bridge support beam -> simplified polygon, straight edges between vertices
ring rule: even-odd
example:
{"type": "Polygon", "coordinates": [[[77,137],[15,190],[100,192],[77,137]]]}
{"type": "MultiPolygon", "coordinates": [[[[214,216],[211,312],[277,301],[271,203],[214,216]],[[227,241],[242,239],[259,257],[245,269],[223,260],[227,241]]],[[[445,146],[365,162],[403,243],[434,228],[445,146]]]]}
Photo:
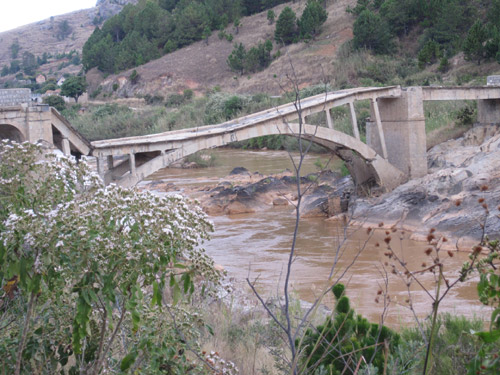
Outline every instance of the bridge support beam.
{"type": "Polygon", "coordinates": [[[100,177],[104,180],[105,178],[106,169],[105,166],[105,161],[104,157],[96,157],[97,167],[97,171],[100,177]]]}
{"type": "Polygon", "coordinates": [[[326,109],[325,112],[326,114],[327,124],[330,129],[334,130],[334,127],[333,122],[331,116],[330,109],[326,109]]]}
{"type": "Polygon", "coordinates": [[[351,119],[353,129],[353,133],[356,139],[360,140],[360,136],[357,122],[357,118],[354,105],[354,102],[349,102],[349,104],[348,104],[350,109],[351,119]]]}
{"type": "Polygon", "coordinates": [[[478,116],[477,120],[479,124],[483,125],[500,124],[500,99],[487,99],[483,100],[478,100],[478,116]]]}
{"type": "Polygon", "coordinates": [[[62,138],[61,142],[62,144],[62,152],[66,155],[68,156],[72,154],[71,153],[70,143],[68,139],[69,138],[62,138]]]}
{"type": "Polygon", "coordinates": [[[133,177],[134,177],[137,175],[136,166],[135,154],[134,153],[130,153],[129,156],[130,172],[133,177]]]}
{"type": "MultiPolygon", "coordinates": [[[[395,98],[380,98],[377,100],[379,113],[381,126],[383,131],[374,132],[373,129],[368,129],[369,126],[374,126],[367,123],[367,144],[380,154],[384,154],[383,142],[381,142],[380,136],[383,135],[385,141],[388,161],[399,169],[409,178],[416,178],[421,177],[427,174],[426,140],[422,87],[410,87],[401,91],[401,97],[395,98]]],[[[372,115],[377,121],[377,106],[374,105],[372,109],[372,115]]]]}

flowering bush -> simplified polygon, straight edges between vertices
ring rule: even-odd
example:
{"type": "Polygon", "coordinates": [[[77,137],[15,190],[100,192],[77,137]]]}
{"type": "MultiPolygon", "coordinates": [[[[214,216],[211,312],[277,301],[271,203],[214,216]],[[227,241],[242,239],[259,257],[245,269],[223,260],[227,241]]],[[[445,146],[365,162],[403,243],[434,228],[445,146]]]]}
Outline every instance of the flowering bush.
{"type": "Polygon", "coordinates": [[[132,370],[136,373],[188,373],[201,371],[201,367],[188,360],[187,350],[198,354],[198,333],[205,325],[188,305],[189,297],[198,290],[202,295],[218,285],[221,274],[200,246],[213,227],[199,207],[192,205],[181,196],[161,197],[113,186],[105,187],[97,175],[92,173],[86,163],[45,153],[40,146],[27,143],[20,144],[3,142],[0,146],[0,293],[0,357],[8,373],[55,373],[63,369],[65,373],[93,374],[132,370]]]}

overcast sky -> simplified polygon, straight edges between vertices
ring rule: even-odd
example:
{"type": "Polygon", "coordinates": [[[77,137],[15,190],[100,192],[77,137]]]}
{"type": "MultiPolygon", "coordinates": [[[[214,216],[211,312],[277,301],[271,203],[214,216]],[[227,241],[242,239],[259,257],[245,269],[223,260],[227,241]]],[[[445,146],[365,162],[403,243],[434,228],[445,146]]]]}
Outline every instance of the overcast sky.
{"type": "Polygon", "coordinates": [[[97,0],[0,0],[0,32],[18,27],[27,24],[45,19],[54,16],[77,10],[90,8],[95,6],[97,0]]]}

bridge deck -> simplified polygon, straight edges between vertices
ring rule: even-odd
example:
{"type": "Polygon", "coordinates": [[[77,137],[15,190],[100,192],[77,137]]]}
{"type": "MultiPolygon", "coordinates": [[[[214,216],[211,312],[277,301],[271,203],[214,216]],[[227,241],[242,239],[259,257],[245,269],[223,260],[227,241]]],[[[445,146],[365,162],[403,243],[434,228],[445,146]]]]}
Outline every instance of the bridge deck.
{"type": "MultiPolygon", "coordinates": [[[[268,122],[273,123],[277,121],[292,121],[298,117],[297,110],[294,102],[280,106],[216,125],[211,125],[150,135],[98,141],[92,142],[94,156],[101,156],[127,153],[138,148],[143,152],[155,150],[154,144],[181,141],[219,134],[229,133],[247,127],[268,122]],[[143,149],[147,145],[147,150],[143,149]]],[[[314,96],[300,100],[300,108],[303,117],[313,113],[326,110],[333,107],[343,105],[356,100],[372,99],[382,97],[397,97],[401,95],[401,88],[397,86],[379,88],[360,88],[343,90],[314,96]]]]}
{"type": "Polygon", "coordinates": [[[422,87],[423,97],[423,101],[434,101],[457,100],[477,100],[500,99],[500,87],[496,86],[484,86],[472,87],[454,86],[446,87],[448,86],[436,87],[429,86],[431,87],[422,87]]]}

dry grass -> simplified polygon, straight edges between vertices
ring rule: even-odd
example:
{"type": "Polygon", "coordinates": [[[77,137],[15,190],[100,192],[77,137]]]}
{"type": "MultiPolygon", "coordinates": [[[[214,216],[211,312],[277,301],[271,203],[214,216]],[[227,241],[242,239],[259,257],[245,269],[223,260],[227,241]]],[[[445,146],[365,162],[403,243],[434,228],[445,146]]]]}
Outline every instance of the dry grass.
{"type": "Polygon", "coordinates": [[[236,364],[241,374],[249,375],[266,374],[278,374],[275,366],[275,358],[270,354],[269,346],[275,344],[270,342],[270,330],[267,316],[260,306],[255,306],[245,312],[241,307],[237,307],[220,302],[212,304],[206,312],[207,325],[208,323],[214,332],[214,336],[207,336],[202,348],[208,352],[213,351],[217,351],[223,359],[231,361],[236,364]]]}
{"type": "MultiPolygon", "coordinates": [[[[92,19],[89,15],[93,10],[88,9],[73,12],[54,17],[53,21],[46,19],[11,30],[0,33],[0,67],[4,65],[9,65],[11,60],[10,45],[17,39],[21,48],[19,52],[18,60],[22,60],[22,55],[26,50],[32,53],[36,56],[42,56],[44,52],[54,55],[61,53],[67,53],[73,50],[77,50],[80,54],[84,44],[95,28],[91,23],[92,19]],[[64,40],[60,41],[55,37],[57,25],[63,21],[68,21],[73,30],[73,34],[69,36],[64,40]]],[[[55,72],[62,60],[51,62],[40,67],[38,70],[46,74],[50,71],[55,72]]],[[[80,71],[81,66],[69,65],[57,74],[70,73],[74,74],[80,71]]],[[[9,76],[0,78],[0,84],[13,77],[13,76],[9,76]]]]}

